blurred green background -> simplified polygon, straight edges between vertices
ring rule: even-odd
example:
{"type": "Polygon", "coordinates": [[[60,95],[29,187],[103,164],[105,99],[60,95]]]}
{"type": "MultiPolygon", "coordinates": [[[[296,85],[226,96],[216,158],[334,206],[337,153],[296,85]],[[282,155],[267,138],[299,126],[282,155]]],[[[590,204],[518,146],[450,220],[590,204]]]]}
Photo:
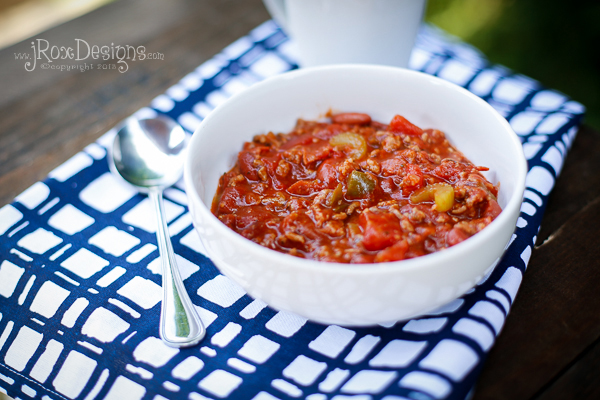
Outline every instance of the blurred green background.
{"type": "Polygon", "coordinates": [[[492,63],[501,64],[517,72],[537,80],[545,86],[558,90],[587,107],[585,123],[600,131],[600,1],[586,2],[556,0],[428,0],[426,20],[480,49],[492,63]]]}

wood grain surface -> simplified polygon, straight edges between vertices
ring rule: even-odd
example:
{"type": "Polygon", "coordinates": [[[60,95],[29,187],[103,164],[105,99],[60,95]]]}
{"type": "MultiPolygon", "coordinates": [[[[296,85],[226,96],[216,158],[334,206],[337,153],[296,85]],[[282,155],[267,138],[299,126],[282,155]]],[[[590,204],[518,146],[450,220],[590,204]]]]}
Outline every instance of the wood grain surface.
{"type": "Polygon", "coordinates": [[[491,351],[478,384],[474,399],[600,399],[600,230],[600,134],[585,126],[578,134],[549,200],[536,246],[533,250],[528,269],[524,275],[523,282],[503,330],[491,351]]]}
{"type": "Polygon", "coordinates": [[[122,74],[117,70],[62,71],[42,70],[40,64],[31,72],[25,71],[23,60],[15,60],[14,53],[31,52],[31,39],[0,52],[0,204],[6,204],[33,183],[44,178],[48,172],[82,149],[124,118],[141,108],[203,62],[209,59],[229,44],[269,18],[260,0],[174,0],[167,2],[159,0],[120,0],[38,36],[53,45],[74,47],[77,37],[91,44],[104,45],[116,44],[146,47],[147,52],[158,52],[164,54],[164,60],[149,60],[130,62],[128,71],[122,74]]]}
{"type": "MultiPolygon", "coordinates": [[[[164,59],[130,63],[128,72],[120,73],[116,70],[64,71],[35,70],[27,73],[22,60],[15,60],[14,53],[30,51],[31,39],[0,51],[0,206],[11,202],[13,198],[132,113],[144,106],[204,61],[269,18],[260,0],[120,0],[37,36],[57,45],[72,45],[77,37],[91,44],[145,45],[147,51],[164,53],[164,59]]],[[[475,390],[473,400],[566,399],[600,399],[600,201],[600,133],[585,126],[578,134],[548,203],[540,233],[520,290],[503,330],[491,351],[475,390]]]]}

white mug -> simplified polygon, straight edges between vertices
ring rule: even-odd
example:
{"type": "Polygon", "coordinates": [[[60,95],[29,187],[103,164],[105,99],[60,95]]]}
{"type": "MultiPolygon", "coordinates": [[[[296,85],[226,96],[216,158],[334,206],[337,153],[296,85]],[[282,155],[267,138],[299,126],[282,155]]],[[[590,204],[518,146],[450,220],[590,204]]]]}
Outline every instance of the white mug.
{"type": "Polygon", "coordinates": [[[273,18],[293,40],[297,48],[300,66],[305,67],[330,64],[351,63],[365,63],[407,67],[410,56],[423,16],[426,0],[262,0],[273,18]]]}

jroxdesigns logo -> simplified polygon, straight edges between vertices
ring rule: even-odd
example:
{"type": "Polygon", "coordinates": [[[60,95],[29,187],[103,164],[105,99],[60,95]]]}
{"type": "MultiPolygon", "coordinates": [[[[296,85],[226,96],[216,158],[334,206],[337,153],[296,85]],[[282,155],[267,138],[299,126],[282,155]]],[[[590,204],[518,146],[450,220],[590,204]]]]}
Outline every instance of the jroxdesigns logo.
{"type": "Polygon", "coordinates": [[[117,45],[113,44],[100,46],[96,45],[91,45],[86,41],[82,39],[75,39],[75,45],[71,47],[51,45],[46,39],[37,39],[31,42],[31,47],[33,51],[33,56],[29,53],[15,53],[15,59],[20,60],[26,60],[24,66],[27,71],[32,71],[36,69],[38,60],[40,60],[40,68],[64,71],[72,70],[76,69],[82,71],[93,69],[116,69],[122,73],[126,72],[129,67],[128,62],[140,61],[150,59],[155,59],[164,60],[164,54],[156,52],[152,53],[146,52],[145,46],[117,45]],[[84,61],[91,61],[91,63],[77,64],[60,63],[61,60],[84,61]],[[107,61],[110,60],[116,60],[114,64],[97,62],[95,65],[93,61],[107,61]]]}

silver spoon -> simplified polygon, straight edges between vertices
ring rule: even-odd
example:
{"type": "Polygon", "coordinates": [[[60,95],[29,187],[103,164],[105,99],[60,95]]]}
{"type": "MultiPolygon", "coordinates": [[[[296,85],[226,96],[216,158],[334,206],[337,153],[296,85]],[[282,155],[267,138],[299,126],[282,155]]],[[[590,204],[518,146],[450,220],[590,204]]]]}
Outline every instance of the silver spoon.
{"type": "Polygon", "coordinates": [[[181,176],[184,162],[187,137],[181,126],[170,118],[163,116],[139,120],[131,118],[119,129],[113,144],[110,168],[143,193],[147,193],[153,204],[157,215],[158,228],[156,233],[162,267],[162,278],[163,296],[159,332],[163,342],[172,347],[186,347],[195,345],[204,337],[206,332],[201,320],[196,312],[186,291],[178,270],[164,215],[162,190],[178,181],[181,176]]]}

